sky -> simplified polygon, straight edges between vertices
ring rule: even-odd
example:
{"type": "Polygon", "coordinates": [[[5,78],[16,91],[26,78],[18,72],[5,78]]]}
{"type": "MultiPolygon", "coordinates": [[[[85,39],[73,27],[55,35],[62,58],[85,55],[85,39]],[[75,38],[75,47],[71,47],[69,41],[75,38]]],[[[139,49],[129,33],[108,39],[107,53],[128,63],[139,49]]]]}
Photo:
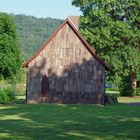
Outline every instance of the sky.
{"type": "Polygon", "coordinates": [[[79,9],[74,6],[71,5],[72,0],[0,0],[0,11],[3,12],[11,13],[16,14],[22,14],[31,15],[37,17],[42,17],[44,18],[49,17],[54,18],[65,19],[67,16],[72,15],[81,15],[81,13],[79,9]]]}

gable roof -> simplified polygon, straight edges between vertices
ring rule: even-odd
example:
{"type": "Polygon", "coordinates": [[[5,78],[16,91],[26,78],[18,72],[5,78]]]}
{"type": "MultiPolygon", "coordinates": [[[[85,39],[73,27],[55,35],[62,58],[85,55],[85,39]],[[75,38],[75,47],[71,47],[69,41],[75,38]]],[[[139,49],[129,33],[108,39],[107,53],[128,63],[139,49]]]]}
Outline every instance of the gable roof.
{"type": "Polygon", "coordinates": [[[41,51],[45,48],[54,37],[64,26],[64,25],[68,24],[73,31],[81,41],[93,57],[97,60],[104,66],[107,71],[109,68],[108,64],[105,63],[95,52],[95,51],[84,38],[79,32],[77,28],[73,23],[70,18],[67,18],[60,26],[50,37],[47,42],[43,44],[41,48],[31,57],[25,62],[23,63],[22,67],[28,67],[28,64],[39,55],[41,51]]]}

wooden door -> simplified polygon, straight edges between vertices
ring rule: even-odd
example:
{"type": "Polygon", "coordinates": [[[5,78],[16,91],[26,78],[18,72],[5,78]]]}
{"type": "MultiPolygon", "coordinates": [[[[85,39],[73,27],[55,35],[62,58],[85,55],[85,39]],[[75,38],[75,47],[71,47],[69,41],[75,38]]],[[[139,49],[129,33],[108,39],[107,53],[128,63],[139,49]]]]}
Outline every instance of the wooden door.
{"type": "Polygon", "coordinates": [[[49,92],[49,81],[47,76],[45,76],[47,75],[43,76],[41,83],[41,97],[47,97],[49,92]]]}

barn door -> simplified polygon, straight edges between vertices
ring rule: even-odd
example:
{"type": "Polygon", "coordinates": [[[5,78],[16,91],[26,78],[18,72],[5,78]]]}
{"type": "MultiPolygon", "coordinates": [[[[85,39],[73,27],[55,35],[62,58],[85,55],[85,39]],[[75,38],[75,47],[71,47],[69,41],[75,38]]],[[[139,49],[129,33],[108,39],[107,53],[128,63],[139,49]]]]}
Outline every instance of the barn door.
{"type": "Polygon", "coordinates": [[[45,76],[47,75],[43,76],[41,83],[41,97],[47,97],[49,92],[49,81],[47,76],[45,76]]]}

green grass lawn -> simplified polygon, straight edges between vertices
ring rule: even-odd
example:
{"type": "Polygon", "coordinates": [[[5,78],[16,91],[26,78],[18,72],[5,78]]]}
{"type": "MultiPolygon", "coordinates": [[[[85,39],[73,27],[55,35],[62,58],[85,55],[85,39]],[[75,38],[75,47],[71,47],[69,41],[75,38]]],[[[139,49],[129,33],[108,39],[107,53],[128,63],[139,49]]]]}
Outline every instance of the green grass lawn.
{"type": "MultiPolygon", "coordinates": [[[[53,104],[36,104],[32,105],[22,104],[17,104],[13,105],[0,105],[0,140],[140,140],[140,106],[129,106],[124,104],[112,105],[103,107],[94,105],[75,105],[53,104]]],[[[20,103],[23,103],[23,98],[18,98],[21,100],[20,103]]]]}
{"type": "Polygon", "coordinates": [[[137,97],[118,97],[119,104],[120,103],[133,103],[140,102],[140,96],[135,96],[137,97]]]}

